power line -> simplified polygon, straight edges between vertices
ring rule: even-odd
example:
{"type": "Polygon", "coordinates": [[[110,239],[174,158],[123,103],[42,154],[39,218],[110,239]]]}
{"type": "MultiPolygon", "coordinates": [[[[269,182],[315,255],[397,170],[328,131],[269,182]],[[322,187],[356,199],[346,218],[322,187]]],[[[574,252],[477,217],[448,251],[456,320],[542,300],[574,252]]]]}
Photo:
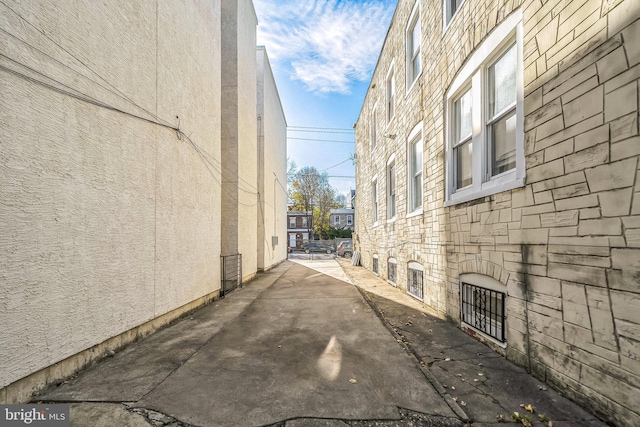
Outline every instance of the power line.
{"type": "Polygon", "coordinates": [[[356,132],[352,129],[346,128],[339,128],[319,127],[314,127],[294,126],[289,126],[286,128],[291,129],[307,129],[318,130],[339,131],[347,131],[351,133],[356,132]]]}
{"type": "Polygon", "coordinates": [[[354,141],[349,141],[331,140],[319,139],[303,138],[291,137],[287,137],[288,140],[296,140],[309,141],[324,142],[341,143],[354,144],[354,141]]]}
{"type": "Polygon", "coordinates": [[[297,129],[287,129],[287,131],[292,132],[314,133],[333,134],[348,134],[353,135],[353,132],[344,131],[322,130],[317,130],[297,129]]]}
{"type": "Polygon", "coordinates": [[[345,163],[350,160],[351,160],[351,158],[347,158],[339,163],[324,169],[319,172],[323,172],[329,169],[331,169],[345,163]]]}

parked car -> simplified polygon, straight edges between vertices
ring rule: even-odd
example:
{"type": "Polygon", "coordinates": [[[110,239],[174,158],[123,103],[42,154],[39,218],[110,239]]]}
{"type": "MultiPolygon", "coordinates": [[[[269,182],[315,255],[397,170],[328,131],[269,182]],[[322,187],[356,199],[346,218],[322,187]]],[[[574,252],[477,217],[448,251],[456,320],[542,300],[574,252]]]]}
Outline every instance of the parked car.
{"type": "Polygon", "coordinates": [[[352,256],[353,252],[353,246],[352,241],[342,241],[338,246],[337,251],[337,255],[340,256],[344,257],[349,258],[352,256]]]}
{"type": "Polygon", "coordinates": [[[316,252],[324,252],[329,254],[333,252],[333,248],[332,247],[319,242],[309,242],[305,244],[302,247],[305,253],[316,252]]]}

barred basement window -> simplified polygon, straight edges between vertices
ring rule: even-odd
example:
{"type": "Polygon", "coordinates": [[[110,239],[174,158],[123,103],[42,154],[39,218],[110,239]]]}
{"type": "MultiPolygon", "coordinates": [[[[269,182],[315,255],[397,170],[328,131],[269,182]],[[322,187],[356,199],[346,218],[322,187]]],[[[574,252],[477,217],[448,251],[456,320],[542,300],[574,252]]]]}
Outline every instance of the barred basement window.
{"type": "Polygon", "coordinates": [[[411,295],[418,299],[422,301],[423,299],[423,271],[424,269],[422,265],[416,262],[409,262],[408,267],[407,292],[411,295]]]}
{"type": "Polygon", "coordinates": [[[461,282],[462,322],[483,333],[503,343],[505,342],[505,293],[464,282],[461,282]]]}
{"type": "Polygon", "coordinates": [[[387,277],[387,281],[394,286],[396,286],[397,282],[397,260],[393,258],[389,258],[387,262],[387,270],[388,272],[387,277]]]}
{"type": "Polygon", "coordinates": [[[374,274],[378,275],[379,268],[378,267],[378,255],[373,255],[373,262],[372,269],[374,274]]]}

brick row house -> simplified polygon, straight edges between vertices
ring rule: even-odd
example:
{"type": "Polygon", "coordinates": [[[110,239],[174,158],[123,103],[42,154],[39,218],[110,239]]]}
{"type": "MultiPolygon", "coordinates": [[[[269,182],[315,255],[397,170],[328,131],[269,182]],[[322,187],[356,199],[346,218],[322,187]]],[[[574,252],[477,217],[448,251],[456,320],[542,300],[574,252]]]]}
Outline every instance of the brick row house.
{"type": "Polygon", "coordinates": [[[355,241],[363,266],[402,289],[495,350],[604,419],[621,426],[640,426],[640,137],[637,123],[640,69],[640,2],[633,0],[476,0],[432,2],[421,0],[399,0],[356,126],[357,193],[355,241]]]}
{"type": "Polygon", "coordinates": [[[309,240],[313,240],[313,216],[312,212],[296,211],[287,211],[287,218],[288,248],[296,248],[300,249],[305,242],[306,244],[309,240]]]}

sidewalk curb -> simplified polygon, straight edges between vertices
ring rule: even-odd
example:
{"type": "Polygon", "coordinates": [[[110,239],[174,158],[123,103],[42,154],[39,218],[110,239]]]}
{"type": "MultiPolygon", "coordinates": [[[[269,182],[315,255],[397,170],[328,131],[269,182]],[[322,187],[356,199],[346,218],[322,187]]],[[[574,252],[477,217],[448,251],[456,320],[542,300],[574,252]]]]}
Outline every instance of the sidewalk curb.
{"type": "MultiPolygon", "coordinates": [[[[396,339],[397,342],[402,346],[405,351],[416,363],[419,369],[457,416],[465,423],[471,423],[472,421],[460,406],[433,375],[428,369],[421,365],[418,355],[413,351],[411,347],[404,342],[402,338],[393,328],[384,317],[382,313],[362,288],[356,284],[358,283],[353,276],[351,276],[347,270],[343,268],[344,273],[348,276],[363,298],[376,314],[383,324],[396,339]]],[[[343,266],[339,263],[341,267],[343,266]]]]}

